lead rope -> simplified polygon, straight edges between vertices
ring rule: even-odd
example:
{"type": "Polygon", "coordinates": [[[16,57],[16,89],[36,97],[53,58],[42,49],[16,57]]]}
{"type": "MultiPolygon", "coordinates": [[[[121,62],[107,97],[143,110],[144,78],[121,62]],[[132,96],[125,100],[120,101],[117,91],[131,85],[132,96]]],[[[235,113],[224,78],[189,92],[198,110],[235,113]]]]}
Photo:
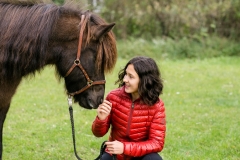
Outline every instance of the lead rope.
{"type": "MultiPolygon", "coordinates": [[[[72,96],[70,95],[69,94],[68,99],[69,111],[71,124],[72,130],[72,135],[74,150],[75,155],[78,160],[83,160],[78,156],[76,148],[75,136],[74,121],[73,113],[72,102],[72,96]]],[[[101,146],[100,153],[100,155],[95,159],[93,160],[100,160],[106,147],[105,142],[107,141],[104,141],[101,146]]],[[[116,155],[114,155],[112,156],[113,160],[117,160],[117,159],[116,155]]]]}
{"type": "Polygon", "coordinates": [[[72,96],[70,95],[69,94],[68,99],[69,111],[71,124],[72,130],[72,137],[73,141],[74,151],[75,155],[78,160],[82,160],[78,155],[76,149],[75,135],[74,122],[73,114],[72,101],[72,96]]]}
{"type": "MultiPolygon", "coordinates": [[[[108,141],[104,141],[104,143],[103,141],[100,149],[100,153],[99,156],[95,159],[93,160],[101,160],[102,156],[105,151],[106,147],[105,142],[106,142],[108,141]]],[[[117,158],[115,154],[112,155],[112,160],[117,160],[117,158]]]]}

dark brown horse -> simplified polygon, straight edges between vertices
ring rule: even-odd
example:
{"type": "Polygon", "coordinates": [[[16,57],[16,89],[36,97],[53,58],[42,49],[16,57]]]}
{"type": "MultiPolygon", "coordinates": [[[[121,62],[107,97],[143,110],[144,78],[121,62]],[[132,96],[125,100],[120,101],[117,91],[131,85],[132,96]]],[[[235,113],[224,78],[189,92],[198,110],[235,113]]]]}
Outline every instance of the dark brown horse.
{"type": "Polygon", "coordinates": [[[107,24],[105,21],[95,14],[74,9],[68,6],[58,6],[53,4],[33,3],[16,3],[4,2],[0,0],[0,135],[0,159],[2,159],[2,144],[3,124],[10,106],[11,100],[17,88],[23,77],[34,75],[35,71],[40,71],[47,65],[55,65],[58,76],[64,78],[67,93],[73,96],[75,101],[81,106],[88,109],[97,108],[104,96],[105,87],[104,82],[105,78],[104,73],[112,70],[116,62],[117,54],[115,38],[111,30],[115,24],[107,24]]]}

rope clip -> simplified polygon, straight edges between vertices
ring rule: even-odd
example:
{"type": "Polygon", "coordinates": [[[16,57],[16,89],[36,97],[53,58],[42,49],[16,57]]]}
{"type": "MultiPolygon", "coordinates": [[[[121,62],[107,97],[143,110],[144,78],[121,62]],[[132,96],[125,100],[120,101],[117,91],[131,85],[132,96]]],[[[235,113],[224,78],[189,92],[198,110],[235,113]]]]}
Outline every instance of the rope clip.
{"type": "Polygon", "coordinates": [[[73,102],[72,97],[71,95],[68,95],[68,105],[71,106],[72,106],[73,102]]]}

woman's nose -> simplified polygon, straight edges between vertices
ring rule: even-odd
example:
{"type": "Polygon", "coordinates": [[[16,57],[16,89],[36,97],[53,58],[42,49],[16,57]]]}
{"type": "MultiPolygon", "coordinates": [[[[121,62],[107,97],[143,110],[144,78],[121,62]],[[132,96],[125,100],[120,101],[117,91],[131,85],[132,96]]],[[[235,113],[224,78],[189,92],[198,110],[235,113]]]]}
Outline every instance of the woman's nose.
{"type": "Polygon", "coordinates": [[[127,82],[128,80],[126,79],[128,79],[126,75],[125,75],[123,79],[123,82],[127,82]]]}

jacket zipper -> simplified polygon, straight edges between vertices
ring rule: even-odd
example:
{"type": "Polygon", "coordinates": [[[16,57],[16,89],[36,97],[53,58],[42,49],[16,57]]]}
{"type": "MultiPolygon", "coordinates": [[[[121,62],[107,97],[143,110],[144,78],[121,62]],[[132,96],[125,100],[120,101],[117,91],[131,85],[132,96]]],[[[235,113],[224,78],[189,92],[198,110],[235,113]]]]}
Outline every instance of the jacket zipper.
{"type": "MultiPolygon", "coordinates": [[[[134,108],[134,102],[132,102],[129,116],[128,120],[127,129],[127,136],[129,136],[130,132],[130,125],[132,120],[132,116],[134,108]]],[[[126,160],[126,155],[124,155],[124,160],[126,160]]]]}
{"type": "Polygon", "coordinates": [[[132,116],[134,108],[134,102],[132,102],[129,116],[127,128],[127,136],[129,136],[130,131],[130,127],[132,119],[132,116]]]}

